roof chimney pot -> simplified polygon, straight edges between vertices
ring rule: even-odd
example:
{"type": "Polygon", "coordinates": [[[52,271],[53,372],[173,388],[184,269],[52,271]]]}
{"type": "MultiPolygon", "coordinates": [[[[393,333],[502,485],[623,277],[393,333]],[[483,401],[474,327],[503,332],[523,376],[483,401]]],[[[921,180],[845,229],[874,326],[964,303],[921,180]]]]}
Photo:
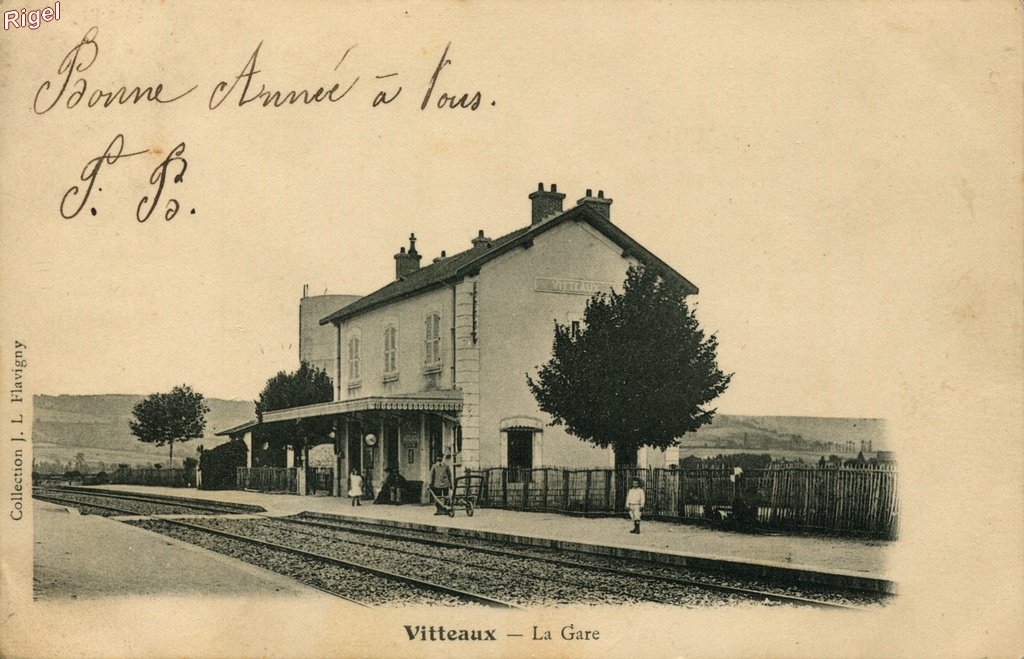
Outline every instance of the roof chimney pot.
{"type": "Polygon", "coordinates": [[[538,191],[530,193],[529,197],[532,203],[531,221],[531,225],[536,225],[548,218],[561,213],[563,209],[563,202],[565,195],[557,192],[557,185],[553,183],[550,187],[550,191],[545,192],[543,188],[543,183],[538,184],[538,191]]]}
{"type": "Polygon", "coordinates": [[[474,248],[486,247],[490,246],[490,238],[486,237],[482,229],[478,231],[478,235],[471,241],[474,248]]]}
{"type": "Polygon", "coordinates": [[[396,271],[396,279],[403,279],[415,272],[420,268],[421,255],[417,253],[415,246],[416,239],[414,234],[410,234],[408,252],[404,246],[400,248],[400,252],[394,255],[396,271]]]}
{"type": "Polygon", "coordinates": [[[585,205],[594,210],[607,220],[610,220],[610,206],[613,200],[609,198],[605,199],[603,190],[598,190],[598,195],[594,198],[592,189],[587,189],[585,196],[577,201],[577,205],[585,205]]]}

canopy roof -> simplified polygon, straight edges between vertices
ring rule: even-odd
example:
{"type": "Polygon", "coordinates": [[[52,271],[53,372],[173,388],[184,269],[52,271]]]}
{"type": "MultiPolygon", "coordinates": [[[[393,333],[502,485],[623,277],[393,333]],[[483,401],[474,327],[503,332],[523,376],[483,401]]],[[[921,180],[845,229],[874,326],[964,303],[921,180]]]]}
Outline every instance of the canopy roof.
{"type": "Polygon", "coordinates": [[[404,411],[461,412],[463,404],[462,390],[453,389],[384,396],[374,396],[322,403],[268,412],[264,414],[263,421],[267,423],[308,418],[342,415],[355,412],[385,410],[404,411]]]}

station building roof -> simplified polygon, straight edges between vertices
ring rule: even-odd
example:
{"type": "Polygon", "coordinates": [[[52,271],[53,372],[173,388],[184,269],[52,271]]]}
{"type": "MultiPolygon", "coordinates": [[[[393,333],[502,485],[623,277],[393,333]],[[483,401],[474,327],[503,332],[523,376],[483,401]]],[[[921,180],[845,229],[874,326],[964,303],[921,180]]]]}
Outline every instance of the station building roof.
{"type": "Polygon", "coordinates": [[[585,221],[621,248],[624,256],[632,256],[649,268],[656,268],[662,276],[680,284],[689,296],[699,292],[696,286],[587,204],[580,204],[547,220],[522,228],[490,241],[486,245],[472,248],[425,266],[349,304],[320,320],[321,325],[344,320],[395,301],[475,275],[483,264],[519,246],[529,246],[534,238],[563,223],[573,221],[585,221]]]}

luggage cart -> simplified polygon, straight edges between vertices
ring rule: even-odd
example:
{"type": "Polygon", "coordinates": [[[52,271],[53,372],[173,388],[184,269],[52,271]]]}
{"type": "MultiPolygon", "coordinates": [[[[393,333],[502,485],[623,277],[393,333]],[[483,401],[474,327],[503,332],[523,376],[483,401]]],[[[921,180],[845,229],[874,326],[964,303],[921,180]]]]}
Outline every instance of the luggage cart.
{"type": "Polygon", "coordinates": [[[438,497],[433,491],[428,489],[431,499],[450,517],[454,518],[458,508],[465,509],[467,516],[472,517],[481,491],[484,475],[470,474],[463,476],[457,477],[449,495],[444,497],[438,497]]]}

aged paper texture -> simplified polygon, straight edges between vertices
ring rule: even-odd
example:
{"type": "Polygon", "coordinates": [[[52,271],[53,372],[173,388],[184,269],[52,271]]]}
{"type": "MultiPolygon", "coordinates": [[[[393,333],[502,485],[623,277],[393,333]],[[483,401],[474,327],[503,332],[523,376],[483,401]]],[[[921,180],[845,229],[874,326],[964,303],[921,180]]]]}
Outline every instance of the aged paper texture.
{"type": "MultiPolygon", "coordinates": [[[[3,372],[0,462],[0,654],[7,656],[900,656],[1020,656],[1024,650],[1024,481],[1022,453],[1022,249],[1022,5],[1018,3],[468,2],[78,2],[26,4],[7,0],[0,44],[0,358],[3,372]],[[365,294],[394,277],[393,253],[414,231],[427,261],[443,249],[463,250],[480,228],[500,235],[521,226],[537,181],[556,183],[573,201],[591,187],[615,198],[613,221],[700,287],[700,322],[719,337],[721,366],[736,376],[718,405],[722,413],[882,418],[900,466],[901,534],[887,555],[886,574],[901,590],[890,605],[858,614],[785,608],[586,607],[499,613],[483,609],[393,608],[363,614],[324,598],[111,594],[96,599],[33,601],[33,515],[28,493],[33,395],[151,393],[188,381],[210,397],[251,401],[274,372],[295,367],[296,303],[302,291],[365,294]],[[601,641],[544,643],[509,637],[468,647],[409,641],[403,625],[434,625],[501,630],[568,626],[601,630],[601,641]]],[[[103,563],[104,555],[86,552],[66,559],[103,563]]]]}

